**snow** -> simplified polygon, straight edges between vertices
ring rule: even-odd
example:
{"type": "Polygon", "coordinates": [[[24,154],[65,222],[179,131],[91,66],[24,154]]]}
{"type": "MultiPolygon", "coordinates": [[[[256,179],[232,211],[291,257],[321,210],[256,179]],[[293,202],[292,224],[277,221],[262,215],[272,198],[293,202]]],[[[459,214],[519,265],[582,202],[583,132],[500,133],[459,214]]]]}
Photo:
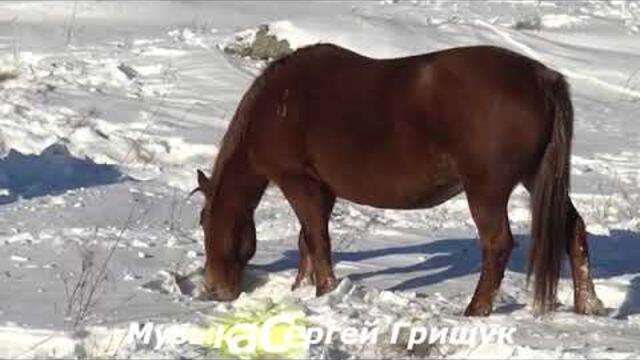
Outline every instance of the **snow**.
{"type": "Polygon", "coordinates": [[[0,82],[0,259],[0,337],[0,357],[202,357],[203,345],[155,347],[133,346],[125,339],[131,321],[152,321],[176,332],[196,332],[219,317],[281,304],[303,310],[308,321],[326,326],[360,326],[376,324],[385,337],[393,323],[515,326],[514,344],[484,344],[419,347],[413,352],[384,341],[373,346],[356,346],[337,341],[308,349],[311,358],[433,357],[470,358],[637,358],[640,333],[640,212],[640,78],[637,74],[640,61],[640,1],[517,1],[432,1],[326,2],[56,2],[1,2],[0,12],[0,72],[16,72],[19,77],[0,82]],[[609,311],[605,317],[583,317],[571,313],[573,295],[568,268],[559,284],[559,311],[542,319],[531,312],[531,291],[526,285],[525,268],[530,216],[527,191],[518,186],[509,204],[510,220],[517,244],[493,312],[488,319],[469,319],[461,316],[476,283],[481,261],[476,231],[463,194],[433,209],[417,211],[383,210],[339,201],[332,217],[333,257],[341,287],[327,296],[315,298],[311,285],[290,292],[296,268],[298,223],[277,187],[269,188],[256,213],[258,249],[243,284],[244,293],[232,304],[202,301],[199,285],[205,253],[198,218],[202,197],[188,194],[196,185],[195,169],[210,169],[221,138],[242,95],[263,64],[231,57],[220,49],[240,36],[249,42],[261,24],[269,24],[269,31],[295,48],[327,40],[374,57],[397,57],[462,45],[489,44],[507,47],[540,60],[566,74],[572,86],[576,114],[572,174],[572,197],[587,226],[597,293],[609,311]],[[538,29],[516,29],[515,23],[538,17],[538,29]]]}

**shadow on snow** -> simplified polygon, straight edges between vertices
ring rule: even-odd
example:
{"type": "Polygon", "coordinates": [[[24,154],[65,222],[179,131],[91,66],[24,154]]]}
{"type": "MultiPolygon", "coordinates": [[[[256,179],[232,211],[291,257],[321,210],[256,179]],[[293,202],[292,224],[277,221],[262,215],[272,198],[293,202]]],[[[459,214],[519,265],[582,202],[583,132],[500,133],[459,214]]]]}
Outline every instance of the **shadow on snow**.
{"type": "Polygon", "coordinates": [[[59,194],[71,189],[96,186],[120,182],[129,179],[113,165],[96,164],[90,159],[80,159],[72,156],[63,144],[54,144],[44,149],[39,155],[26,155],[12,149],[6,157],[0,159],[0,205],[13,202],[21,198],[32,198],[46,195],[59,194]]]}
{"type": "MultiPolygon", "coordinates": [[[[481,258],[479,240],[468,239],[443,239],[421,244],[352,251],[334,251],[332,257],[335,264],[342,261],[359,262],[386,256],[409,254],[415,254],[427,257],[425,261],[404,266],[392,266],[372,271],[366,271],[349,275],[352,280],[360,280],[381,275],[406,274],[420,272],[421,274],[390,287],[389,290],[410,290],[447,280],[480,272],[481,258]]],[[[607,278],[627,274],[635,274],[640,273],[640,233],[620,230],[613,230],[609,236],[589,235],[590,255],[595,278],[607,278]]],[[[511,272],[526,273],[526,269],[529,237],[522,235],[514,236],[515,245],[508,267],[511,272]]],[[[640,275],[632,280],[624,302],[618,312],[618,316],[623,318],[629,315],[640,313],[640,275]]],[[[298,268],[298,250],[286,250],[280,259],[266,265],[251,265],[257,269],[271,272],[298,268]]],[[[562,277],[570,277],[567,260],[565,260],[562,277]]]]}

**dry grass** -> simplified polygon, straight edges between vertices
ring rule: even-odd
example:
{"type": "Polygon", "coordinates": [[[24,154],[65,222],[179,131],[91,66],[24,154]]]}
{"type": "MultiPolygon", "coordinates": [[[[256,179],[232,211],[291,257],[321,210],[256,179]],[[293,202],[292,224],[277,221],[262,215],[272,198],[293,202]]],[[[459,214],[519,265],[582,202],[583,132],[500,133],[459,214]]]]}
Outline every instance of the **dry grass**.
{"type": "Polygon", "coordinates": [[[89,249],[81,248],[80,250],[82,259],[81,268],[74,282],[63,273],[62,278],[65,287],[66,305],[66,317],[73,322],[73,326],[76,327],[85,320],[90,313],[91,309],[96,305],[96,299],[94,295],[97,285],[102,281],[98,277],[104,275],[98,273],[94,259],[94,252],[89,249]]]}
{"type": "Polygon", "coordinates": [[[18,77],[18,73],[16,71],[8,70],[0,70],[0,83],[4,83],[3,82],[15,79],[18,77]]]}
{"type": "Polygon", "coordinates": [[[292,50],[288,41],[279,39],[271,33],[268,25],[260,25],[253,41],[251,44],[235,43],[229,45],[224,48],[225,52],[242,57],[248,57],[255,60],[264,60],[268,61],[278,59],[292,52],[292,50]]]}
{"type": "Polygon", "coordinates": [[[538,15],[533,15],[517,20],[513,27],[514,29],[519,30],[525,30],[538,31],[542,29],[542,18],[538,15]]]}

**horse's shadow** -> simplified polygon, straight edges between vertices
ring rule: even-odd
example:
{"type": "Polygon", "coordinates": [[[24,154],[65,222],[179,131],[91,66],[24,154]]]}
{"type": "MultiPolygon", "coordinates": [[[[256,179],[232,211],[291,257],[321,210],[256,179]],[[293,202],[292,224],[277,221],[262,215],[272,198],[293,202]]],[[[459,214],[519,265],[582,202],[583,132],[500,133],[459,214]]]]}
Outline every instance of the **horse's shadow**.
{"type": "MultiPolygon", "coordinates": [[[[334,263],[347,262],[360,262],[386,256],[413,254],[424,256],[424,261],[407,265],[398,265],[350,274],[351,280],[363,280],[374,276],[417,273],[417,275],[387,288],[391,290],[410,290],[475,273],[479,271],[481,257],[478,239],[445,239],[419,244],[353,251],[334,251],[332,256],[334,263]]],[[[640,272],[640,233],[620,230],[614,230],[607,236],[589,235],[590,252],[592,268],[596,278],[608,278],[625,274],[635,274],[640,272]]],[[[508,267],[511,272],[526,273],[526,268],[529,244],[529,236],[518,235],[514,237],[515,245],[508,267]]],[[[262,265],[251,265],[258,270],[274,272],[298,268],[298,250],[286,250],[278,260],[262,265]]],[[[626,316],[640,312],[640,274],[633,281],[627,293],[627,297],[620,309],[619,314],[626,316]]],[[[570,272],[566,268],[562,276],[569,277],[570,272]]]]}
{"type": "Polygon", "coordinates": [[[97,164],[88,158],[82,159],[73,156],[63,144],[54,144],[44,149],[39,155],[23,154],[12,149],[4,158],[0,158],[0,205],[14,202],[21,197],[26,199],[46,195],[58,194],[75,188],[88,187],[115,183],[130,179],[119,171],[115,165],[97,164]]]}

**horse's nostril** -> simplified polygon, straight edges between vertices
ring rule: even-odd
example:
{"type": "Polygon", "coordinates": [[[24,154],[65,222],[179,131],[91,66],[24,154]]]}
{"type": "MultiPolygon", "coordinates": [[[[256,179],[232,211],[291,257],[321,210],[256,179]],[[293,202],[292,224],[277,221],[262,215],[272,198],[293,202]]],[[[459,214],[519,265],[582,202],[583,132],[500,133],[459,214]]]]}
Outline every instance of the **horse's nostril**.
{"type": "Polygon", "coordinates": [[[204,300],[221,301],[226,302],[235,300],[239,296],[240,292],[239,290],[233,290],[220,287],[209,288],[205,286],[205,291],[201,298],[204,300]]]}

